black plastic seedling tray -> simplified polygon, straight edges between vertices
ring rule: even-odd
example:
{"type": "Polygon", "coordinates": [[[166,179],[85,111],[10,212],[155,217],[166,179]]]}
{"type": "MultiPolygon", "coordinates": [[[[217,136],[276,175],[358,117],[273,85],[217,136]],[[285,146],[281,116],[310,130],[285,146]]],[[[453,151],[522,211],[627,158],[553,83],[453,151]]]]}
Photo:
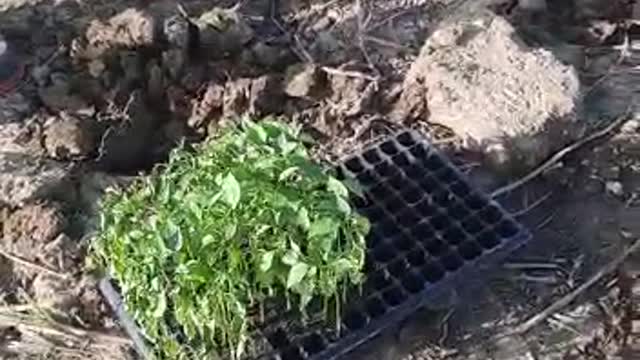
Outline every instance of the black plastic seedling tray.
{"type": "Polygon", "coordinates": [[[282,360],[296,360],[301,359],[324,360],[340,358],[389,327],[405,319],[425,304],[433,304],[444,293],[477,276],[479,271],[497,262],[530,239],[530,233],[504,211],[501,206],[471,185],[464,175],[453,166],[449,160],[416,133],[412,131],[404,131],[346,159],[340,166],[340,173],[345,177],[355,179],[364,190],[364,197],[354,199],[356,208],[371,221],[372,229],[367,241],[367,278],[361,295],[349,300],[342,318],[343,329],[338,336],[328,326],[326,335],[322,330],[294,333],[281,329],[276,346],[282,360]]]}
{"type": "Polygon", "coordinates": [[[348,353],[392,326],[407,318],[420,308],[437,300],[443,294],[478,276],[481,271],[495,264],[530,239],[530,233],[504,211],[501,206],[474,187],[450,161],[414,131],[404,131],[371,146],[341,163],[338,170],[342,177],[355,179],[363,189],[363,196],[354,199],[354,205],[359,212],[368,218],[372,226],[367,242],[366,280],[360,291],[354,291],[343,306],[342,321],[339,333],[334,324],[301,321],[291,317],[291,313],[274,311],[275,317],[261,330],[273,349],[259,359],[300,360],[330,360],[348,357],[348,353]]]}

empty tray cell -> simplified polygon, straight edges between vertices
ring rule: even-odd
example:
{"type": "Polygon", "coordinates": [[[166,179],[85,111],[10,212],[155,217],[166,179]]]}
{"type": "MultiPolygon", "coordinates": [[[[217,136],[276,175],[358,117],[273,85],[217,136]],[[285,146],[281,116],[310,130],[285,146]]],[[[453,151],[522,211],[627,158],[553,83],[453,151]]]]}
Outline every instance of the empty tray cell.
{"type": "Polygon", "coordinates": [[[451,250],[444,254],[440,257],[440,261],[447,272],[453,272],[461,268],[464,262],[463,258],[455,251],[451,250]]]}
{"type": "Polygon", "coordinates": [[[416,144],[416,145],[410,148],[409,151],[416,159],[421,159],[426,158],[429,153],[429,150],[422,144],[416,144]]]}
{"type": "Polygon", "coordinates": [[[422,242],[423,246],[424,249],[431,255],[437,257],[443,254],[448,248],[448,246],[440,239],[436,238],[432,238],[430,239],[426,239],[422,242]]]}
{"type": "Polygon", "coordinates": [[[462,199],[466,198],[471,192],[472,190],[470,186],[464,182],[462,181],[457,181],[449,185],[449,187],[450,191],[456,196],[462,199]]]}
{"type": "Polygon", "coordinates": [[[418,203],[411,207],[415,211],[425,218],[429,218],[439,214],[437,208],[429,197],[424,198],[418,203]]]}
{"type": "Polygon", "coordinates": [[[397,175],[387,180],[387,184],[396,191],[400,192],[406,188],[407,186],[411,185],[411,181],[401,173],[398,173],[397,175]]]}
{"type": "Polygon", "coordinates": [[[405,290],[411,294],[415,294],[420,292],[424,289],[425,285],[425,281],[421,274],[416,273],[412,272],[409,272],[401,279],[401,283],[405,290]]]}
{"type": "Polygon", "coordinates": [[[424,221],[414,226],[411,230],[411,235],[416,239],[421,242],[427,241],[435,237],[435,233],[432,227],[429,222],[424,221]]]}
{"type": "Polygon", "coordinates": [[[392,189],[384,183],[379,183],[370,188],[369,192],[368,192],[373,199],[379,201],[383,201],[393,195],[394,193],[392,189]]]}
{"type": "Polygon", "coordinates": [[[392,219],[388,218],[379,222],[374,225],[372,231],[376,234],[383,238],[388,238],[392,237],[399,232],[398,227],[394,224],[392,219]]]}
{"type": "Polygon", "coordinates": [[[285,330],[281,328],[278,328],[277,330],[267,336],[267,339],[271,345],[275,348],[281,349],[289,347],[291,344],[285,330]]]}
{"type": "Polygon", "coordinates": [[[407,299],[407,295],[399,286],[395,286],[385,291],[382,296],[384,301],[391,307],[395,307],[403,303],[407,299]]]}
{"type": "Polygon", "coordinates": [[[312,355],[320,352],[325,349],[327,345],[323,337],[316,333],[306,336],[302,341],[302,345],[304,350],[308,355],[312,355]]]}
{"type": "Polygon", "coordinates": [[[364,216],[372,223],[376,223],[381,221],[385,219],[387,216],[383,209],[378,206],[372,206],[360,210],[360,213],[364,216]]]}
{"type": "Polygon", "coordinates": [[[410,205],[412,205],[418,203],[423,197],[423,191],[414,185],[413,184],[409,184],[403,189],[402,189],[400,194],[403,199],[410,205]]]}
{"type": "Polygon", "coordinates": [[[438,191],[443,188],[436,178],[430,175],[425,175],[425,176],[419,179],[418,180],[418,185],[427,193],[437,192],[438,191]]]}
{"type": "Polygon", "coordinates": [[[465,202],[470,209],[473,210],[477,210],[475,211],[482,209],[486,204],[486,200],[478,194],[472,193],[465,199],[465,202]]]}
{"type": "Polygon", "coordinates": [[[378,318],[386,313],[386,304],[379,297],[375,296],[368,299],[366,303],[366,310],[368,314],[371,318],[378,318]]]}
{"type": "Polygon", "coordinates": [[[483,248],[488,250],[491,249],[495,248],[496,246],[500,244],[501,240],[496,232],[489,230],[484,232],[479,236],[477,240],[483,248]]]}
{"type": "Polygon", "coordinates": [[[434,230],[438,231],[442,231],[446,229],[449,225],[451,221],[449,219],[446,215],[442,214],[438,214],[430,219],[429,221],[434,230]]]}
{"type": "Polygon", "coordinates": [[[435,175],[438,180],[446,184],[450,184],[456,181],[458,177],[458,176],[454,170],[448,166],[446,166],[437,171],[435,175]]]}
{"type": "Polygon", "coordinates": [[[447,213],[451,218],[456,220],[461,221],[465,219],[471,215],[471,212],[464,203],[460,201],[457,201],[451,205],[447,208],[447,213]]]}
{"type": "Polygon", "coordinates": [[[291,346],[281,352],[281,360],[304,360],[305,358],[300,348],[296,346],[291,346]]]}
{"type": "Polygon", "coordinates": [[[388,265],[387,269],[392,276],[396,278],[400,278],[404,276],[409,268],[409,266],[405,260],[400,258],[398,258],[388,265]]]}
{"type": "Polygon", "coordinates": [[[415,210],[411,208],[407,208],[400,213],[396,215],[397,223],[401,226],[405,228],[413,228],[416,224],[420,222],[421,218],[415,210]]]}
{"type": "Polygon", "coordinates": [[[367,277],[367,281],[368,285],[370,284],[375,291],[382,291],[393,285],[393,282],[389,275],[384,270],[380,270],[367,277]]]}
{"type": "Polygon", "coordinates": [[[384,208],[391,214],[396,214],[403,210],[403,209],[407,207],[405,203],[401,198],[394,196],[393,197],[386,199],[384,204],[384,208]]]}
{"type": "Polygon", "coordinates": [[[397,141],[402,145],[405,147],[410,147],[415,144],[416,144],[416,140],[413,135],[409,132],[402,132],[404,133],[400,133],[397,137],[397,141]]]}
{"type": "Polygon", "coordinates": [[[366,162],[372,165],[375,165],[381,161],[382,161],[382,158],[380,154],[376,148],[368,150],[362,156],[366,162]]]}
{"type": "Polygon", "coordinates": [[[381,144],[379,148],[385,154],[389,156],[392,156],[396,154],[400,151],[397,146],[394,140],[388,140],[381,144]]]}
{"type": "Polygon", "coordinates": [[[387,243],[382,243],[377,245],[373,251],[373,256],[375,260],[384,263],[388,262],[394,258],[396,251],[393,246],[387,243]]]}
{"type": "Polygon", "coordinates": [[[462,221],[461,225],[462,227],[467,233],[472,234],[477,234],[483,230],[484,228],[483,224],[479,220],[474,217],[462,221]]]}
{"type": "Polygon", "coordinates": [[[374,170],[378,176],[384,179],[389,178],[395,176],[399,173],[399,170],[394,165],[387,161],[383,161],[375,166],[374,170]]]}
{"type": "Polygon", "coordinates": [[[512,221],[505,219],[498,224],[496,230],[501,237],[506,238],[510,238],[518,234],[519,230],[520,230],[517,224],[516,224],[512,221]]]}
{"type": "Polygon", "coordinates": [[[409,167],[412,163],[412,162],[409,156],[405,153],[401,153],[392,157],[392,159],[393,163],[403,169],[409,167]]]}
{"type": "Polygon", "coordinates": [[[369,323],[370,319],[364,314],[358,310],[351,310],[342,319],[345,326],[349,329],[353,331],[361,329],[365,327],[369,323]]]}
{"type": "Polygon", "coordinates": [[[365,167],[362,161],[359,157],[354,157],[345,162],[345,166],[347,170],[354,174],[357,174],[365,170],[365,167]]]}
{"type": "Polygon", "coordinates": [[[432,283],[436,283],[444,278],[445,274],[445,271],[439,263],[434,261],[430,261],[421,268],[421,273],[427,282],[432,283]]]}
{"type": "Polygon", "coordinates": [[[417,163],[412,163],[411,165],[407,167],[402,169],[408,178],[409,178],[415,181],[418,181],[424,177],[428,176],[428,173],[426,169],[419,164],[417,163]]]}
{"type": "Polygon", "coordinates": [[[501,213],[500,209],[495,206],[488,206],[481,211],[479,215],[486,224],[493,225],[499,223],[503,216],[502,211],[501,213]]]}
{"type": "Polygon", "coordinates": [[[457,226],[451,226],[442,233],[442,237],[445,242],[450,245],[455,245],[460,243],[466,239],[466,234],[463,229],[457,226]]]}
{"type": "Polygon", "coordinates": [[[423,163],[426,169],[430,170],[432,172],[436,172],[441,169],[447,166],[441,158],[440,156],[434,153],[431,153],[428,157],[424,158],[423,163]]]}
{"type": "Polygon", "coordinates": [[[370,170],[363,170],[363,171],[357,174],[356,177],[357,180],[361,185],[365,187],[369,187],[377,183],[378,181],[377,177],[375,176],[374,171],[370,170]]]}
{"type": "Polygon", "coordinates": [[[393,242],[394,247],[399,251],[403,252],[411,250],[414,246],[415,244],[414,240],[403,234],[399,234],[398,236],[394,237],[393,242]]]}
{"type": "Polygon", "coordinates": [[[408,260],[410,266],[419,268],[425,264],[427,260],[427,255],[424,250],[420,248],[416,248],[410,252],[407,256],[407,262],[408,260]]]}
{"type": "Polygon", "coordinates": [[[431,196],[434,203],[438,205],[440,207],[446,209],[457,201],[455,199],[450,192],[442,190],[435,193],[431,196]]]}
{"type": "Polygon", "coordinates": [[[460,255],[463,259],[468,261],[472,260],[476,258],[482,254],[482,248],[474,241],[465,241],[458,246],[457,250],[460,255]]]}

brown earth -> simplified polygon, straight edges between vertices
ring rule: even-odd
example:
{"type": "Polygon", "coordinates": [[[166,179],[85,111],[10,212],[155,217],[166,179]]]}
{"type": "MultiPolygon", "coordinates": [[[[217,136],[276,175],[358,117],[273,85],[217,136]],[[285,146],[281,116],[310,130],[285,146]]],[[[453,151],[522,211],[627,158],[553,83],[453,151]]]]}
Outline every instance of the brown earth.
{"type": "MultiPolygon", "coordinates": [[[[503,169],[504,179],[486,170],[484,155],[460,149],[460,134],[452,141],[451,130],[431,124],[429,102],[441,90],[404,80],[432,32],[487,5],[510,22],[527,49],[542,48],[578,74],[585,112],[578,120],[591,131],[627,111],[638,114],[639,18],[633,18],[634,1],[546,1],[548,11],[533,13],[518,7],[516,1],[421,0],[417,1],[278,1],[279,9],[271,12],[270,1],[251,1],[233,9],[233,1],[212,2],[196,0],[182,2],[190,21],[185,20],[173,1],[104,1],[66,2],[11,0],[0,5],[0,32],[11,42],[27,69],[19,89],[0,97],[0,292],[0,358],[101,359],[132,359],[131,344],[116,324],[83,262],[95,217],[96,202],[106,187],[124,183],[162,160],[179,140],[199,141],[236,116],[278,115],[303,126],[320,141],[314,152],[319,158],[333,162],[377,137],[407,125],[433,138],[471,171],[470,176],[489,191],[514,180],[512,168],[503,169]],[[425,101],[406,103],[414,97],[425,101]]],[[[618,271],[526,334],[505,338],[500,336],[584,282],[640,235],[638,205],[640,185],[640,126],[632,120],[614,137],[586,146],[534,181],[499,200],[522,218],[535,234],[533,243],[510,258],[512,266],[496,271],[488,285],[458,290],[457,302],[447,301],[434,311],[426,311],[361,350],[367,359],[635,359],[640,357],[640,255],[634,254],[618,271]],[[515,270],[513,264],[526,260],[543,266],[515,270]]],[[[564,144],[551,143],[544,153],[557,151],[564,144]]]]}

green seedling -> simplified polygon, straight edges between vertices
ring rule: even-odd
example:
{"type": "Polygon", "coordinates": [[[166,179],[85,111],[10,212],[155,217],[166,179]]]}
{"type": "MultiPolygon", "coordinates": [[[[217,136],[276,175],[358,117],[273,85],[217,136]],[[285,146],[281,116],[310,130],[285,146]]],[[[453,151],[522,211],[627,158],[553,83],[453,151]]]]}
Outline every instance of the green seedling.
{"type": "Polygon", "coordinates": [[[264,120],[259,123],[246,122],[239,128],[227,128],[218,136],[190,150],[183,146],[173,152],[168,162],[127,190],[108,194],[102,203],[100,231],[93,245],[93,257],[119,284],[127,309],[153,344],[159,358],[213,358],[214,352],[235,359],[242,358],[252,347],[252,330],[263,318],[265,301],[278,299],[304,314],[313,299],[324,305],[324,314],[340,314],[340,308],[326,309],[331,304],[339,305],[347,289],[362,284],[365,249],[365,237],[369,230],[369,223],[354,211],[349,202],[352,186],[346,186],[323,167],[313,162],[295,130],[274,121],[264,120]]]}

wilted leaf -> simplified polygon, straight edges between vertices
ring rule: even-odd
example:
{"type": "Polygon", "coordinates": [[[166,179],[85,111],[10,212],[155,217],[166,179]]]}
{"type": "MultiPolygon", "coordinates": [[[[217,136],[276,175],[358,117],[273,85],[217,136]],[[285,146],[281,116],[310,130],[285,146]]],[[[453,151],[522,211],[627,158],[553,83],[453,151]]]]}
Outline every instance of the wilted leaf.
{"type": "Polygon", "coordinates": [[[309,267],[306,263],[300,262],[292,266],[289,273],[287,280],[287,288],[291,288],[296,285],[300,283],[306,274],[309,267]]]}

